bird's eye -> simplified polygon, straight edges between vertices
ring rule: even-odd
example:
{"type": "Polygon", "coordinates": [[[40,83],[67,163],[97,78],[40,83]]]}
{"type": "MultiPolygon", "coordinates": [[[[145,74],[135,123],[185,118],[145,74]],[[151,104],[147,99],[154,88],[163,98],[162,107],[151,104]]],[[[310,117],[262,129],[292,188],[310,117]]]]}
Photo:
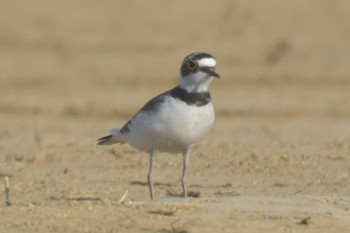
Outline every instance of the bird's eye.
{"type": "Polygon", "coordinates": [[[189,70],[193,70],[197,68],[198,65],[196,61],[194,60],[190,60],[187,64],[187,66],[189,70]]]}

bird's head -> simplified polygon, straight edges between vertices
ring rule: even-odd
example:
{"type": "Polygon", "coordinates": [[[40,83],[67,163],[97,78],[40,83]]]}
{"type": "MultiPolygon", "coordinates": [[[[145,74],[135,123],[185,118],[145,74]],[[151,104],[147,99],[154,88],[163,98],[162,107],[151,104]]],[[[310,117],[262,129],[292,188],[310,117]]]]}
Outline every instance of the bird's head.
{"type": "Polygon", "coordinates": [[[220,75],[216,71],[216,62],[215,58],[211,55],[207,53],[196,52],[188,55],[184,59],[180,70],[181,74],[181,77],[179,86],[183,88],[189,92],[208,92],[208,87],[210,83],[213,79],[213,77],[220,78],[220,75]]]}

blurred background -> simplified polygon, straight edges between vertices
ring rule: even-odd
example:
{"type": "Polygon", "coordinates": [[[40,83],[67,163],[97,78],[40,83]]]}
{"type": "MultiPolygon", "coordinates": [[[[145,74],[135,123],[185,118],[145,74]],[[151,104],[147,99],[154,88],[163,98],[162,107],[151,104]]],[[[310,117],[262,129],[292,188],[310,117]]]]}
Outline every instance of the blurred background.
{"type": "MultiPolygon", "coordinates": [[[[188,176],[191,189],[212,200],[213,209],[202,208],[203,215],[188,223],[191,216],[186,208],[176,213],[180,222],[200,229],[196,232],[213,231],[218,224],[226,225],[229,232],[246,224],[249,233],[255,227],[259,218],[265,230],[268,222],[279,231],[296,226],[295,216],[310,214],[315,232],[323,232],[327,223],[337,232],[348,232],[349,222],[339,208],[338,199],[321,199],[315,207],[296,203],[293,197],[307,194],[306,203],[310,203],[310,197],[349,194],[350,170],[349,154],[350,150],[350,1],[346,0],[249,0],[140,1],[98,0],[31,0],[21,1],[1,0],[0,5],[0,177],[10,176],[13,209],[0,218],[6,232],[16,228],[20,232],[57,232],[64,226],[63,232],[73,228],[90,229],[94,232],[115,232],[116,222],[131,229],[158,228],[158,232],[176,232],[163,230],[166,223],[173,230],[173,218],[159,215],[160,221],[147,212],[153,206],[107,208],[128,189],[127,200],[148,200],[148,192],[145,183],[149,158],[143,154],[126,145],[107,147],[95,147],[96,139],[107,134],[110,128],[122,126],[148,99],[175,86],[178,81],[180,64],[185,56],[195,51],[208,52],[217,59],[217,69],[222,78],[213,82],[210,88],[217,116],[213,129],[192,154],[188,176]],[[92,194],[104,201],[71,202],[71,192],[92,194]],[[279,198],[271,208],[272,216],[266,216],[266,203],[272,204],[273,196],[283,197],[287,199],[285,208],[281,208],[279,198]],[[258,196],[256,202],[240,198],[238,194],[258,196]],[[340,219],[344,219],[344,231],[334,228],[340,219]],[[296,213],[295,205],[299,205],[300,211],[296,213]],[[229,212],[237,215],[226,217],[229,212]],[[330,212],[330,206],[338,211],[330,212]]],[[[156,186],[156,196],[162,198],[172,196],[165,190],[181,188],[177,182],[181,167],[181,157],[159,156],[156,163],[157,182],[165,184],[156,186]]],[[[349,208],[347,197],[344,207],[349,208]]]]}
{"type": "MultiPolygon", "coordinates": [[[[348,92],[350,85],[350,2],[343,0],[285,1],[275,0],[261,1],[225,0],[219,2],[207,1],[180,1],[166,2],[158,0],[142,1],[95,1],[91,0],[61,1],[1,1],[0,6],[0,106],[1,130],[0,137],[2,149],[17,152],[21,148],[27,153],[34,154],[44,146],[75,142],[89,145],[107,129],[121,125],[150,98],[177,85],[180,65],[186,55],[195,51],[209,52],[216,57],[222,79],[214,81],[211,88],[218,119],[262,118],[265,122],[274,122],[277,118],[292,119],[308,119],[301,126],[318,119],[343,120],[350,117],[350,101],[348,92]]],[[[287,129],[288,134],[307,139],[322,135],[321,130],[338,132],[342,127],[334,128],[332,123],[325,128],[310,125],[307,137],[293,126],[287,129]]]]}
{"type": "MultiPolygon", "coordinates": [[[[225,0],[219,2],[207,1],[180,1],[166,2],[158,0],[142,1],[95,1],[91,0],[61,1],[32,1],[1,1],[0,6],[0,107],[1,129],[0,137],[2,150],[18,151],[21,147],[27,153],[34,154],[44,146],[74,142],[89,145],[107,129],[121,125],[150,98],[176,85],[178,81],[180,64],[186,55],[195,51],[209,52],[216,57],[221,78],[210,85],[218,119],[261,118],[266,122],[274,122],[277,118],[292,119],[291,117],[308,118],[306,122],[300,124],[308,125],[309,119],[348,119],[350,115],[350,100],[348,92],[350,85],[350,2],[342,0],[287,1],[273,0],[261,1],[225,0]]],[[[323,134],[317,126],[311,126],[305,139],[323,134]]],[[[299,138],[305,134],[290,126],[287,133],[299,138]]],[[[340,131],[330,124],[326,131],[340,131]]]]}
{"type": "MultiPolygon", "coordinates": [[[[205,51],[214,55],[218,61],[218,68],[223,78],[213,85],[213,89],[228,89],[228,93],[214,91],[214,98],[226,95],[218,104],[218,111],[246,113],[262,105],[285,100],[281,107],[289,103],[305,105],[305,111],[324,111],[324,107],[336,114],[345,110],[342,106],[350,106],[347,98],[340,100],[337,92],[349,87],[350,33],[350,2],[344,0],[285,1],[273,0],[261,1],[225,0],[219,2],[205,1],[184,1],[168,2],[152,0],[146,2],[134,1],[95,1],[91,0],[63,1],[48,1],[33,0],[29,1],[1,1],[0,6],[0,86],[1,90],[0,113],[9,112],[32,114],[60,114],[73,113],[85,115],[94,114],[109,114],[108,111],[126,111],[118,106],[108,102],[109,110],[105,108],[104,102],[113,98],[127,98],[129,104],[136,107],[143,103],[145,93],[139,98],[130,97],[130,92],[152,91],[149,96],[177,83],[180,63],[185,56],[194,51],[205,51]],[[248,88],[257,85],[283,85],[296,86],[292,91],[285,90],[278,94],[278,99],[268,93],[257,93],[248,88]],[[316,86],[322,86],[326,89],[325,93],[311,93],[316,86]],[[309,98],[318,98],[309,106],[307,102],[309,98]],[[242,107],[240,101],[249,101],[242,107]],[[244,100],[238,100],[234,97],[239,97],[244,100]],[[227,101],[226,106],[222,101],[227,101]]],[[[289,111],[299,111],[289,107],[289,111]]]]}

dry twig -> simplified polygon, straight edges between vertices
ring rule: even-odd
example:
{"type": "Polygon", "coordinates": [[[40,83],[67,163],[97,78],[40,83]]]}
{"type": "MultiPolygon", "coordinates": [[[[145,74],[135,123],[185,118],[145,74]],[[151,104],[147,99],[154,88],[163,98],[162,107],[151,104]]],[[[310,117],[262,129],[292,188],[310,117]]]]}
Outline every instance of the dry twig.
{"type": "Polygon", "coordinates": [[[6,206],[11,206],[10,197],[9,181],[9,177],[7,176],[6,176],[4,181],[5,185],[5,194],[6,200],[5,202],[6,206]]]}

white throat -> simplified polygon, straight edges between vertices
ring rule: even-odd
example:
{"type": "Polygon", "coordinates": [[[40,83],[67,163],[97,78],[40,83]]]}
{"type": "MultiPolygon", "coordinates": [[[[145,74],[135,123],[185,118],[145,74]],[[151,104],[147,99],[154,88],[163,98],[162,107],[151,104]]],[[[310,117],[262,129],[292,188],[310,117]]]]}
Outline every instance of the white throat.
{"type": "Polygon", "coordinates": [[[199,72],[192,74],[190,74],[184,77],[181,77],[180,81],[179,86],[184,89],[188,92],[191,93],[193,93],[198,92],[196,93],[204,92],[208,92],[208,89],[209,85],[213,79],[211,76],[203,72],[199,71],[199,72]]]}

